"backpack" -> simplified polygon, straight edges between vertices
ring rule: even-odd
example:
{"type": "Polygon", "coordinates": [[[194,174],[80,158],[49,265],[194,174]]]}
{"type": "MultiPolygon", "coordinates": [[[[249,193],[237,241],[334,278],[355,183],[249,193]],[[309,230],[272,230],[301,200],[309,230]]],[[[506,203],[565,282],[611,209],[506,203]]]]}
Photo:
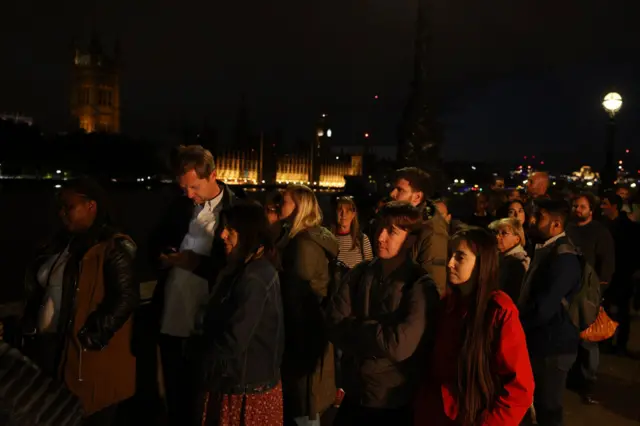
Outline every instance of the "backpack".
{"type": "Polygon", "coordinates": [[[585,257],[570,244],[562,244],[557,247],[556,252],[558,254],[568,253],[577,255],[581,266],[581,281],[579,290],[569,302],[566,298],[562,298],[562,303],[566,310],[572,323],[582,332],[587,329],[595,322],[599,315],[601,302],[600,284],[600,280],[597,274],[591,265],[586,261],[585,257]]]}

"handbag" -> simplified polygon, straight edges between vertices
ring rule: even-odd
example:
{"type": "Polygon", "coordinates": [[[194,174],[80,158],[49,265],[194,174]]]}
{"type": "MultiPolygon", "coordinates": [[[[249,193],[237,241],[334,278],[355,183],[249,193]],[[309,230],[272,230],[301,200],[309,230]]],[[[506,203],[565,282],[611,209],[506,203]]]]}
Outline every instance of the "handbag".
{"type": "Polygon", "coordinates": [[[595,321],[586,329],[580,333],[580,339],[591,342],[599,342],[611,338],[614,334],[619,324],[611,319],[606,312],[603,307],[600,307],[598,315],[595,321]]]}

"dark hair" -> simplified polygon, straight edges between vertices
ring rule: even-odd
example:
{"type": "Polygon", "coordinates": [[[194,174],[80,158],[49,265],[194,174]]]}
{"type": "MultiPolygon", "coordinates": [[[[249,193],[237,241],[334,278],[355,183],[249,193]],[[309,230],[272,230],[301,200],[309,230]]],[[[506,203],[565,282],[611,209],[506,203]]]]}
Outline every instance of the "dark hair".
{"type": "Polygon", "coordinates": [[[434,190],[431,177],[428,173],[423,170],[416,167],[405,167],[407,168],[402,168],[396,171],[396,180],[401,179],[407,180],[413,191],[419,191],[423,193],[423,198],[426,199],[432,197],[434,190]]]}
{"type": "Polygon", "coordinates": [[[199,145],[191,145],[187,146],[179,146],[172,162],[172,167],[176,176],[181,176],[193,169],[199,179],[208,179],[215,170],[215,164],[213,156],[210,151],[199,145]]]}
{"type": "Polygon", "coordinates": [[[394,225],[408,232],[413,232],[421,228],[424,222],[422,210],[405,201],[392,201],[382,206],[378,214],[379,219],[379,230],[386,229],[390,231],[394,225]]]}
{"type": "Polygon", "coordinates": [[[238,258],[245,259],[249,256],[256,253],[262,246],[264,249],[264,254],[270,257],[273,255],[273,244],[267,218],[263,208],[260,204],[254,201],[245,201],[244,200],[235,203],[231,206],[221,212],[221,222],[222,226],[235,230],[238,234],[238,243],[237,250],[238,258]]]}
{"type": "Polygon", "coordinates": [[[469,227],[457,232],[452,238],[452,243],[465,241],[476,256],[476,261],[472,277],[475,281],[475,285],[468,313],[463,321],[463,340],[458,363],[457,398],[460,403],[460,412],[459,417],[465,425],[476,424],[482,412],[493,406],[498,390],[499,383],[492,373],[492,362],[495,357],[494,350],[494,329],[493,318],[494,312],[490,309],[493,293],[499,289],[499,275],[498,252],[496,238],[487,230],[475,227],[469,227]]]}
{"type": "Polygon", "coordinates": [[[623,199],[620,196],[613,192],[606,192],[602,198],[603,200],[607,199],[612,206],[616,206],[618,211],[621,211],[623,207],[624,203],[623,199]]]}
{"type": "Polygon", "coordinates": [[[272,211],[280,215],[283,201],[283,195],[279,192],[275,192],[274,194],[270,195],[265,203],[265,211],[272,211]]]}
{"type": "Polygon", "coordinates": [[[512,204],[516,203],[520,204],[524,211],[525,210],[526,212],[526,208],[524,202],[518,199],[513,199],[515,200],[509,201],[506,204],[506,209],[508,213],[508,210],[511,205],[512,204]]]}
{"type": "Polygon", "coordinates": [[[106,225],[112,225],[114,221],[109,200],[106,192],[98,182],[88,177],[81,177],[65,182],[62,186],[60,193],[65,191],[72,192],[96,203],[97,208],[96,215],[94,222],[94,226],[99,227],[106,225]]]}
{"type": "Polygon", "coordinates": [[[597,206],[597,204],[596,199],[594,195],[588,192],[581,192],[575,197],[575,201],[581,198],[585,198],[589,204],[590,210],[594,211],[597,206]]]}
{"type": "Polygon", "coordinates": [[[565,228],[567,221],[570,216],[570,212],[571,210],[567,202],[563,199],[555,199],[539,198],[534,201],[536,211],[545,210],[548,214],[561,222],[563,229],[565,228]]]}

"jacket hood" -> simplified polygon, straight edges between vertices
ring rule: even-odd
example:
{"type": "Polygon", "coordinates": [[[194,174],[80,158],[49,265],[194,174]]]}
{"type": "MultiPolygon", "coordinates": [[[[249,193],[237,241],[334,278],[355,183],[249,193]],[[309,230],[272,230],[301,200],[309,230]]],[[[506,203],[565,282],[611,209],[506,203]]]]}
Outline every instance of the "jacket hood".
{"type": "Polygon", "coordinates": [[[319,245],[332,257],[337,257],[339,249],[339,243],[337,239],[328,229],[324,227],[319,226],[317,227],[310,228],[305,232],[307,232],[310,239],[311,239],[319,245]]]}

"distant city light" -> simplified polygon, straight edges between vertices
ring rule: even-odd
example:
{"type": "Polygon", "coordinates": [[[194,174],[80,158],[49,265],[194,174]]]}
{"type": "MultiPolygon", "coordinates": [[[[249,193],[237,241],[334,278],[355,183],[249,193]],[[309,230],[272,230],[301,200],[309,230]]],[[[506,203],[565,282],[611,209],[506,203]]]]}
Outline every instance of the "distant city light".
{"type": "Polygon", "coordinates": [[[326,114],[323,113],[322,116],[322,118],[326,118],[326,114]]]}
{"type": "Polygon", "coordinates": [[[370,134],[369,136],[369,133],[364,133],[364,137],[367,138],[369,138],[370,134]]]}
{"type": "Polygon", "coordinates": [[[593,182],[589,181],[585,184],[587,184],[587,186],[593,186],[593,182]]]}
{"type": "Polygon", "coordinates": [[[61,185],[57,184],[56,186],[55,184],[55,188],[61,188],[61,185]]]}
{"type": "Polygon", "coordinates": [[[472,170],[476,170],[476,167],[475,166],[471,166],[471,167],[472,170]]]}
{"type": "Polygon", "coordinates": [[[375,95],[374,98],[375,99],[377,100],[379,97],[378,95],[375,95]]]}
{"type": "Polygon", "coordinates": [[[58,174],[62,173],[61,170],[56,170],[56,174],[58,174]]]}
{"type": "Polygon", "coordinates": [[[619,164],[623,164],[623,161],[621,160],[619,160],[619,164]]]}
{"type": "Polygon", "coordinates": [[[339,156],[336,156],[336,160],[339,160],[339,156]]]}
{"type": "Polygon", "coordinates": [[[544,161],[541,161],[540,164],[543,165],[545,164],[544,161]]]}
{"type": "Polygon", "coordinates": [[[459,180],[458,179],[454,179],[454,183],[459,183],[459,180]]]}
{"type": "Polygon", "coordinates": [[[330,129],[328,129],[326,133],[327,137],[330,138],[332,137],[332,130],[330,129]]]}
{"type": "Polygon", "coordinates": [[[630,153],[630,150],[628,149],[627,148],[625,152],[627,153],[630,153]]]}
{"type": "Polygon", "coordinates": [[[324,133],[323,129],[318,129],[318,130],[317,134],[319,138],[320,137],[324,136],[324,133]]]}
{"type": "Polygon", "coordinates": [[[465,182],[464,178],[463,180],[462,178],[460,181],[461,184],[464,184],[465,182]]]}
{"type": "Polygon", "coordinates": [[[635,188],[637,186],[635,182],[633,183],[631,183],[630,186],[631,188],[635,188]]]}

